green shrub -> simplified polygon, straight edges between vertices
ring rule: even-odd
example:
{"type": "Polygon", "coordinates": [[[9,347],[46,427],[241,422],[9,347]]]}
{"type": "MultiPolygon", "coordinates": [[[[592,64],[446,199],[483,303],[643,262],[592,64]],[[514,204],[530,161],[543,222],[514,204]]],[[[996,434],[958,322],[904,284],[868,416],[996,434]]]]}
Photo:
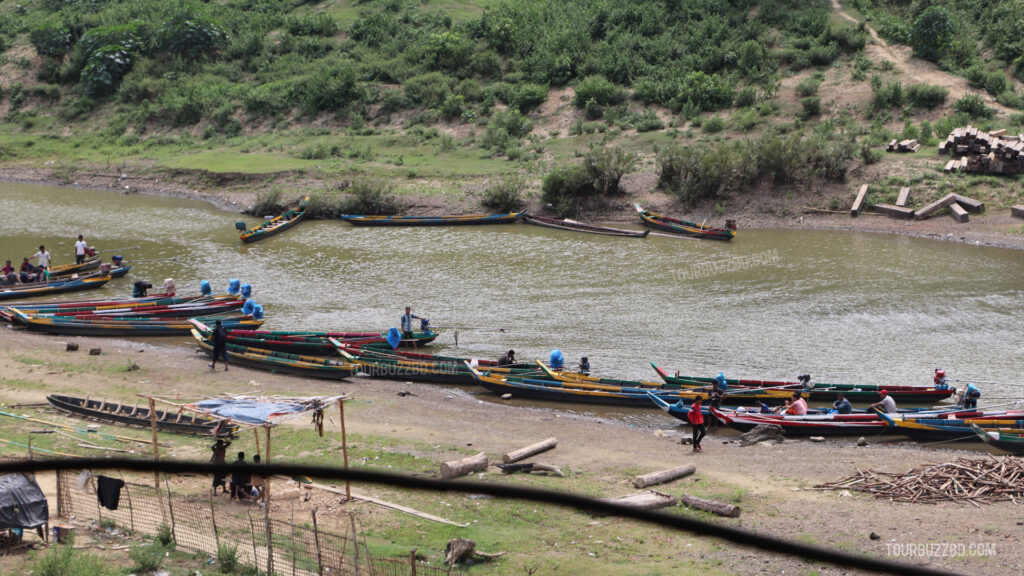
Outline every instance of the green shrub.
{"type": "Polygon", "coordinates": [[[933,132],[931,123],[927,120],[923,120],[920,124],[919,129],[919,139],[922,145],[926,146],[932,143],[933,137],[933,132]]]}
{"type": "Polygon", "coordinates": [[[576,216],[579,210],[579,205],[582,200],[597,194],[597,190],[594,186],[593,180],[582,166],[573,165],[569,166],[555,167],[542,181],[542,199],[560,217],[576,216]]]}
{"type": "Polygon", "coordinates": [[[237,545],[230,545],[223,543],[218,543],[217,550],[217,561],[219,566],[220,572],[227,574],[233,574],[237,569],[239,564],[238,560],[237,545]]]}
{"type": "Polygon", "coordinates": [[[352,184],[348,190],[349,198],[341,206],[341,210],[346,214],[379,215],[394,215],[400,210],[400,206],[389,185],[373,181],[360,181],[352,184]]]}
{"type": "Polygon", "coordinates": [[[308,75],[299,80],[294,89],[293,94],[298,97],[300,108],[305,114],[314,115],[322,112],[343,110],[358,102],[364,98],[365,91],[357,82],[357,76],[353,68],[345,66],[328,66],[308,75]]]}
{"type": "Polygon", "coordinates": [[[885,110],[903,105],[904,97],[901,82],[895,82],[882,86],[880,82],[873,82],[872,106],[877,111],[885,110]]]}
{"type": "Polygon", "coordinates": [[[72,48],[73,40],[71,32],[62,22],[49,21],[31,30],[28,39],[39,55],[61,59],[72,48]]]}
{"type": "Polygon", "coordinates": [[[664,123],[653,110],[645,109],[633,118],[633,125],[638,132],[645,132],[664,129],[664,123]]]}
{"type": "Polygon", "coordinates": [[[602,75],[592,75],[586,77],[577,84],[575,96],[573,101],[577,108],[583,108],[592,102],[600,106],[617,104],[625,100],[625,92],[602,75]]]}
{"type": "Polygon", "coordinates": [[[112,94],[117,90],[123,78],[131,68],[133,61],[131,53],[119,45],[111,45],[99,48],[92,52],[81,74],[81,81],[82,87],[86,94],[93,97],[100,97],[112,94]]]}
{"type": "Polygon", "coordinates": [[[494,114],[488,124],[481,142],[483,147],[497,151],[505,151],[514,141],[524,138],[532,129],[532,122],[517,110],[511,109],[506,111],[501,111],[494,114]]]}
{"type": "Polygon", "coordinates": [[[949,12],[941,6],[929,6],[915,19],[910,36],[910,43],[916,55],[936,63],[949,47],[953,37],[954,29],[949,12]]]}
{"type": "Polygon", "coordinates": [[[755,88],[748,86],[739,90],[736,94],[733,104],[739,108],[744,108],[752,105],[756,102],[757,96],[757,92],[755,88]]]}
{"type": "Polygon", "coordinates": [[[334,35],[339,29],[337,24],[329,14],[321,12],[318,13],[289,17],[286,23],[286,28],[289,33],[298,36],[319,36],[328,37],[334,35]]]}
{"type": "Polygon", "coordinates": [[[257,193],[256,200],[251,213],[257,216],[277,215],[283,212],[285,207],[280,201],[281,195],[281,191],[275,188],[268,191],[257,193]]]}
{"type": "Polygon", "coordinates": [[[134,569],[143,572],[153,572],[160,568],[165,558],[165,551],[161,546],[154,544],[137,544],[131,546],[129,550],[129,557],[134,563],[134,569]]]}
{"type": "Polygon", "coordinates": [[[216,24],[211,20],[187,9],[176,14],[169,20],[162,25],[157,34],[162,50],[171,54],[179,55],[186,59],[195,60],[224,46],[227,41],[227,34],[216,24]]]}
{"type": "Polygon", "coordinates": [[[725,122],[720,116],[715,116],[708,118],[702,122],[702,129],[705,133],[712,134],[720,132],[725,128],[725,122]]]}
{"type": "Polygon", "coordinates": [[[941,86],[924,83],[918,83],[908,87],[906,93],[906,100],[911,104],[917,107],[932,109],[945,103],[949,90],[941,86]]]}
{"type": "Polygon", "coordinates": [[[882,152],[872,147],[867,141],[861,143],[860,150],[860,156],[864,164],[869,165],[874,164],[881,160],[882,156],[882,152]]]}
{"type": "Polygon", "coordinates": [[[908,140],[919,139],[920,134],[918,128],[908,119],[905,122],[903,130],[901,134],[901,139],[908,140]]]}
{"type": "MultiPolygon", "coordinates": [[[[1008,89],[1010,85],[1008,80],[1004,73],[1000,71],[992,71],[986,74],[984,87],[991,95],[996,96],[1000,95],[1008,89]]],[[[1022,30],[1022,34],[1024,34],[1024,30],[1022,30]]]]}
{"type": "Polygon", "coordinates": [[[807,97],[814,96],[818,92],[821,82],[819,79],[812,77],[807,77],[796,85],[796,93],[802,97],[807,97]]]}
{"type": "Polygon", "coordinates": [[[618,147],[605,147],[603,148],[593,148],[584,155],[584,168],[593,181],[593,187],[599,192],[605,195],[615,195],[620,193],[620,186],[621,178],[635,166],[637,159],[636,155],[625,151],[618,147]]]}
{"type": "Polygon", "coordinates": [[[509,176],[493,184],[487,188],[481,201],[482,205],[498,212],[511,212],[518,211],[523,205],[522,191],[524,186],[524,183],[521,177],[509,176]]]}
{"type": "Polygon", "coordinates": [[[801,113],[801,117],[805,119],[820,115],[821,111],[821,101],[819,97],[807,97],[800,100],[802,108],[801,113]]]}
{"type": "Polygon", "coordinates": [[[403,83],[405,95],[413,104],[429,107],[437,107],[441,105],[451,90],[451,79],[439,72],[432,72],[411,77],[403,83]]]}
{"type": "Polygon", "coordinates": [[[117,570],[113,569],[106,560],[92,554],[74,549],[71,545],[64,545],[50,548],[34,556],[33,569],[32,573],[36,576],[105,576],[117,574],[117,570]]]}
{"type": "Polygon", "coordinates": [[[958,113],[962,113],[974,118],[979,118],[983,119],[990,118],[994,115],[994,110],[986,106],[981,97],[976,94],[968,94],[958,100],[954,105],[954,111],[958,113]]]}
{"type": "Polygon", "coordinates": [[[999,95],[996,100],[1001,104],[1010,108],[1024,109],[1024,96],[1018,94],[1011,90],[1007,90],[999,95]]]}
{"type": "Polygon", "coordinates": [[[174,537],[171,528],[165,524],[160,524],[157,528],[156,541],[164,548],[169,550],[174,548],[174,537]]]}

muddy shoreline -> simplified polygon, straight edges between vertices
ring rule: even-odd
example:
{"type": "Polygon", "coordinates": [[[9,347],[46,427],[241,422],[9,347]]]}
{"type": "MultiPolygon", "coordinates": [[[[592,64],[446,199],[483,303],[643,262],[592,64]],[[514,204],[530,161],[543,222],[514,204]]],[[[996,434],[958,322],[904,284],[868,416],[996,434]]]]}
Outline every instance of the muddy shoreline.
{"type": "MultiPolygon", "coordinates": [[[[972,215],[970,222],[961,224],[942,216],[920,221],[893,219],[873,213],[863,213],[859,218],[851,218],[847,212],[825,213],[811,205],[822,200],[813,194],[787,195],[784,199],[772,194],[735,199],[724,211],[706,205],[682,212],[672,198],[656,189],[657,177],[654,173],[628,174],[623,181],[624,195],[587,212],[585,220],[597,224],[620,224],[637,222],[632,202],[640,202],[645,208],[669,213],[700,222],[720,223],[726,218],[735,219],[742,234],[742,229],[797,229],[851,231],[898,235],[926,239],[1019,250],[1024,250],[1024,223],[1003,211],[972,215]]],[[[63,181],[47,169],[8,167],[0,175],[0,181],[6,182],[116,191],[125,194],[137,193],[206,201],[223,210],[243,213],[254,203],[258,190],[248,182],[219,187],[217,192],[206,191],[202,184],[140,169],[129,174],[85,172],[77,174],[72,182],[63,181]]],[[[482,212],[477,198],[470,193],[460,202],[402,195],[418,214],[435,215],[482,212]]],[[[323,188],[323,181],[312,178],[292,184],[294,193],[323,188]]],[[[526,208],[533,213],[545,213],[539,198],[532,198],[526,208]]]]}

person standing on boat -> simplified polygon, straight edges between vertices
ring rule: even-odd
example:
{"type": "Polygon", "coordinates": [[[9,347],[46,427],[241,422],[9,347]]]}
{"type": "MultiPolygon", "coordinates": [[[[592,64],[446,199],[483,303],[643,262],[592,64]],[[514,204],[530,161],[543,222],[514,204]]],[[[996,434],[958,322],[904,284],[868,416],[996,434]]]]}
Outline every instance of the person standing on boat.
{"type": "Polygon", "coordinates": [[[411,308],[406,306],[405,311],[401,318],[400,323],[404,339],[413,339],[413,319],[419,319],[421,318],[411,313],[411,308]]]}
{"type": "Polygon", "coordinates": [[[511,348],[507,353],[502,356],[498,361],[498,366],[505,366],[512,365],[516,363],[515,355],[515,351],[511,348]]]}
{"type": "Polygon", "coordinates": [[[213,342],[213,361],[208,365],[213,371],[219,356],[224,364],[224,370],[228,372],[228,358],[226,346],[227,344],[227,335],[226,330],[223,326],[221,320],[216,320],[212,336],[213,342]]]}
{"type": "Polygon", "coordinates": [[[38,258],[37,266],[44,268],[49,267],[51,261],[51,257],[50,253],[46,250],[44,245],[39,245],[39,251],[31,257],[38,258]]]}
{"type": "Polygon", "coordinates": [[[795,415],[806,415],[808,407],[806,402],[802,397],[801,393],[798,391],[793,393],[791,402],[786,411],[786,414],[795,415]]]}
{"type": "Polygon", "coordinates": [[[877,408],[884,413],[892,414],[897,412],[897,407],[895,401],[888,394],[888,390],[882,390],[879,392],[881,399],[879,402],[868,405],[866,409],[871,410],[877,408]]]}
{"type": "Polygon", "coordinates": [[[706,426],[704,422],[704,418],[702,413],[701,396],[697,396],[691,405],[687,414],[687,420],[691,425],[693,438],[692,443],[694,452],[703,452],[700,443],[706,434],[706,426]]]}
{"type": "Polygon", "coordinates": [[[849,400],[845,398],[844,393],[837,393],[837,399],[833,405],[833,409],[835,409],[837,413],[842,414],[852,414],[852,406],[849,400]]]}
{"type": "Polygon", "coordinates": [[[86,257],[88,247],[87,242],[84,241],[83,237],[84,236],[80,234],[75,244],[75,248],[76,264],[80,264],[84,262],[86,257]]]}
{"type": "Polygon", "coordinates": [[[585,356],[581,358],[579,365],[579,372],[584,375],[590,375],[591,369],[588,357],[585,356]]]}

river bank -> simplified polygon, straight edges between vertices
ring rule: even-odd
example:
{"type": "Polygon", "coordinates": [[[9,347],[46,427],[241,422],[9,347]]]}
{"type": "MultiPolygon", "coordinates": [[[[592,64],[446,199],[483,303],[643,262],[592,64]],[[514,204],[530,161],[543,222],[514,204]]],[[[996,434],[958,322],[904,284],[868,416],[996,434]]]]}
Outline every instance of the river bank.
{"type": "MultiPolygon", "coordinates": [[[[648,426],[566,409],[507,404],[483,391],[426,384],[353,378],[339,383],[310,380],[233,367],[229,372],[208,370],[206,360],[180,339],[143,342],[110,339],[53,337],[8,329],[0,330],[0,395],[5,405],[44,403],[46,394],[63,393],[132,402],[138,392],[184,398],[208,394],[294,395],[351,394],[345,415],[354,453],[352,465],[434,475],[437,463],[479,449],[496,458],[503,452],[553,435],[559,448],[536,459],[562,466],[568,478],[505,477],[493,469],[477,478],[487,482],[514,482],[603,496],[620,496],[634,491],[630,483],[634,475],[694,462],[698,474],[656,489],[677,495],[684,492],[735,503],[744,510],[740,519],[702,518],[798,541],[896,560],[897,546],[937,543],[993,544],[996,556],[905,558],[915,563],[970,572],[1020,573],[1024,568],[1024,516],[1019,505],[1003,502],[985,506],[896,504],[860,495],[818,491],[812,487],[868,468],[901,472],[923,463],[950,461],[962,456],[984,457],[977,449],[928,449],[900,439],[871,438],[867,447],[856,447],[853,438],[817,443],[802,440],[740,448],[730,433],[714,432],[704,441],[705,452],[696,455],[678,441],[688,433],[668,415],[648,426]],[[65,351],[66,341],[78,342],[82,351],[102,346],[101,357],[65,351]]],[[[477,574],[518,574],[533,566],[541,573],[582,570],[596,574],[619,574],[627,562],[632,573],[665,571],[714,574],[840,574],[853,572],[684,534],[522,503],[500,503],[454,495],[416,494],[374,486],[359,486],[358,490],[473,525],[466,529],[398,529],[414,520],[361,502],[343,507],[356,513],[374,543],[384,538],[392,546],[416,547],[431,560],[437,559],[447,537],[471,537],[486,549],[500,546],[509,552],[500,562],[474,567],[477,574]],[[501,512],[526,517],[514,538],[489,522],[501,512]]],[[[338,462],[337,443],[318,439],[303,421],[278,431],[275,461],[338,462]]],[[[202,442],[174,436],[165,453],[174,458],[205,458],[209,450],[202,442]]],[[[0,431],[7,439],[28,436],[21,424],[6,417],[0,421],[0,431]]],[[[233,448],[255,452],[251,438],[242,437],[233,448]]],[[[73,442],[51,437],[55,448],[74,451],[73,442]]],[[[37,408],[38,417],[49,420],[63,418],[49,409],[37,408]]]]}
{"type": "MultiPolygon", "coordinates": [[[[782,194],[763,191],[724,201],[720,204],[707,203],[682,211],[675,200],[657,188],[657,173],[644,172],[627,175],[622,182],[624,195],[585,212],[583,220],[597,224],[638,223],[633,203],[638,202],[646,208],[695,221],[721,225],[726,218],[736,220],[739,229],[797,229],[855,231],[897,235],[968,244],[1024,250],[1024,222],[1001,209],[974,216],[966,223],[957,223],[945,215],[923,220],[899,220],[868,212],[852,219],[847,211],[823,209],[835,195],[836,191],[792,190],[782,194]]],[[[70,180],[51,169],[7,166],[0,175],[0,181],[116,191],[122,194],[146,194],[206,201],[224,210],[241,213],[251,208],[259,192],[270,189],[269,182],[244,175],[222,175],[212,187],[207,176],[184,170],[172,175],[144,164],[124,173],[81,170],[70,180]]],[[[407,214],[436,215],[483,212],[478,198],[485,181],[462,184],[462,193],[439,196],[407,194],[400,195],[407,214]]],[[[317,178],[289,174],[278,177],[288,183],[284,198],[300,198],[303,194],[324,190],[325,182],[317,178]]],[[[539,197],[527,195],[527,211],[544,215],[545,209],[539,197]]]]}

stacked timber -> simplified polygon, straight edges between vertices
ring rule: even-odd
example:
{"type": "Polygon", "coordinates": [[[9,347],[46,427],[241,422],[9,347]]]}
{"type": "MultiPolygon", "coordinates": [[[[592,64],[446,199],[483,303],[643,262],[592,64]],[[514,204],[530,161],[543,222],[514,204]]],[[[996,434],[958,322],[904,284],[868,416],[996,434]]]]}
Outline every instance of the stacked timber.
{"type": "Polygon", "coordinates": [[[968,222],[968,212],[980,213],[985,211],[985,206],[983,202],[954,193],[950,193],[920,209],[913,213],[914,218],[918,220],[928,218],[944,208],[949,208],[950,214],[953,218],[959,222],[968,222]]]}
{"type": "Polygon", "coordinates": [[[949,172],[961,171],[979,173],[1002,174],[1010,175],[1024,173],[1024,134],[1013,136],[1007,136],[1006,129],[985,133],[969,125],[966,127],[954,129],[944,142],[940,143],[938,150],[940,154],[949,154],[954,157],[944,166],[944,171],[949,172]]]}
{"type": "Polygon", "coordinates": [[[899,141],[894,139],[889,142],[886,148],[888,152],[917,152],[922,147],[917,139],[910,139],[899,141]]]}

